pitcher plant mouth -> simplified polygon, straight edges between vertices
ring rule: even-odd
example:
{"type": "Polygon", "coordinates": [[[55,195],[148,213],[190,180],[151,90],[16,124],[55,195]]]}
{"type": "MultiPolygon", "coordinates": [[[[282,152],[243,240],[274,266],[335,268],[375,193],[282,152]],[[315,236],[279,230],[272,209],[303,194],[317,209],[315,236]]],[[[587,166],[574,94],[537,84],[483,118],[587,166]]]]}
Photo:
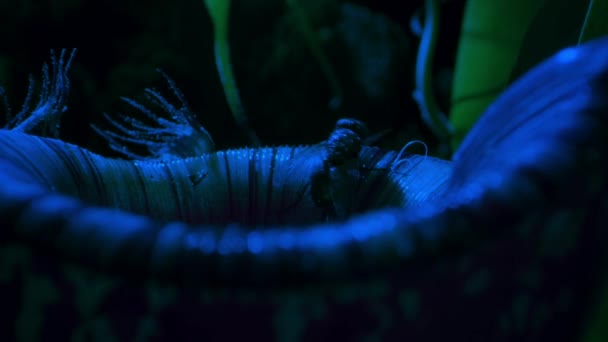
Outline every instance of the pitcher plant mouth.
{"type": "Polygon", "coordinates": [[[269,288],[321,283],[368,277],[405,267],[414,260],[465,250],[523,225],[535,224],[533,218],[568,208],[579,207],[594,199],[605,179],[607,148],[606,128],[608,109],[608,37],[561,51],[516,81],[491,105],[460,146],[452,161],[417,155],[405,155],[364,145],[360,122],[341,120],[328,140],[312,146],[253,148],[213,152],[207,150],[214,145],[207,131],[193,121],[176,87],[172,86],[183,105],[174,106],[156,92],[148,91],[152,102],[171,115],[173,121],[156,116],[139,103],[129,102],[138,110],[156,120],[158,127],[149,127],[134,119],[114,123],[120,134],[100,130],[114,148],[135,160],[108,159],[59,140],[32,134],[52,136],[65,105],[69,84],[67,75],[73,54],[52,59],[52,71],[45,71],[40,100],[32,111],[28,105],[0,133],[0,215],[4,224],[2,239],[24,242],[84,265],[127,276],[148,277],[201,286],[269,288]],[[144,145],[152,156],[143,157],[128,153],[125,142],[144,145]]]}

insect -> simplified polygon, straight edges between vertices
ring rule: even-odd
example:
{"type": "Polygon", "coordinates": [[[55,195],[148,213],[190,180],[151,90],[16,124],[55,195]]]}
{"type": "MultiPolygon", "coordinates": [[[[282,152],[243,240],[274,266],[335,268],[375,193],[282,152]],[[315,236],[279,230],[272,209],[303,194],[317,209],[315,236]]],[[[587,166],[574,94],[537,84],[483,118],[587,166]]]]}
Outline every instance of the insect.
{"type": "Polygon", "coordinates": [[[334,218],[346,218],[354,208],[355,193],[362,178],[359,169],[359,157],[367,129],[362,122],[352,119],[341,119],[336,123],[336,127],[325,143],[326,148],[323,160],[322,168],[314,173],[311,178],[311,190],[315,203],[320,207],[324,208],[327,219],[334,218]]]}
{"type": "Polygon", "coordinates": [[[322,169],[314,173],[312,177],[312,190],[315,203],[325,209],[327,220],[334,219],[344,219],[355,213],[361,213],[371,209],[391,206],[398,207],[406,207],[414,202],[404,194],[400,185],[390,182],[395,179],[399,179],[404,173],[416,172],[417,164],[423,160],[419,156],[409,155],[403,159],[405,151],[413,142],[406,144],[402,150],[397,154],[391,151],[383,151],[365,146],[364,142],[368,134],[368,130],[365,124],[355,119],[345,118],[337,121],[335,129],[324,143],[326,149],[322,169]],[[404,161],[412,164],[399,167],[404,161]]]}

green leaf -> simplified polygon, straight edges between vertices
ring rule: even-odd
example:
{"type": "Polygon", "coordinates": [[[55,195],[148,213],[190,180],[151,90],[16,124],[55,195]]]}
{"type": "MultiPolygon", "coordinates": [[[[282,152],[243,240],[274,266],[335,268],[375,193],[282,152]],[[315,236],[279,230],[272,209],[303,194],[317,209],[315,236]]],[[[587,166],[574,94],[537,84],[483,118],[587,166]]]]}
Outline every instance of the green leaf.
{"type": "Polygon", "coordinates": [[[215,36],[217,38],[222,38],[223,40],[227,40],[228,32],[229,14],[230,4],[230,0],[203,0],[206,6],[213,23],[215,36]]]}
{"type": "Polygon", "coordinates": [[[452,142],[452,149],[456,150],[461,141],[488,106],[509,83],[511,73],[520,53],[520,47],[530,24],[544,4],[553,0],[469,0],[466,5],[456,62],[450,112],[450,122],[454,130],[452,142]]]}
{"type": "Polygon", "coordinates": [[[583,0],[579,1],[565,0],[498,0],[494,1],[476,0],[469,0],[466,7],[458,54],[453,86],[450,119],[455,132],[452,146],[455,150],[463,138],[485,110],[506,87],[527,71],[564,47],[575,45],[580,41],[590,39],[608,33],[608,21],[603,19],[608,11],[608,0],[583,0]]]}

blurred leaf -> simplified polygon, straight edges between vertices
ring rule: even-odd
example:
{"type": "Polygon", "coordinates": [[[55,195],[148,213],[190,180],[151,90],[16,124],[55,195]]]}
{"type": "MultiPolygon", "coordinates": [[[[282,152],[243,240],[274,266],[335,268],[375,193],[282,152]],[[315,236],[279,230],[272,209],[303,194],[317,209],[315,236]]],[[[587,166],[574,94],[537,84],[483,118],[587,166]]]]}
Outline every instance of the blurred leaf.
{"type": "Polygon", "coordinates": [[[452,142],[452,149],[456,150],[461,141],[488,106],[503,89],[508,85],[511,73],[520,53],[520,48],[531,22],[537,15],[545,3],[551,3],[555,0],[468,0],[466,4],[456,62],[450,112],[450,121],[454,130],[452,142]]]}
{"type": "Polygon", "coordinates": [[[528,27],[520,49],[520,52],[509,79],[509,83],[513,82],[525,72],[563,48],[577,44],[586,13],[589,6],[589,0],[571,1],[573,0],[552,0],[545,2],[528,27]]]}
{"type": "Polygon", "coordinates": [[[253,131],[249,128],[236,83],[231,63],[228,38],[228,28],[229,18],[230,0],[203,0],[206,6],[213,23],[214,29],[214,50],[216,65],[228,104],[237,124],[247,137],[252,146],[260,146],[259,140],[253,131]]]}
{"type": "Polygon", "coordinates": [[[228,31],[229,14],[230,4],[230,0],[203,0],[206,6],[213,23],[215,36],[227,39],[228,31]]]}
{"type": "Polygon", "coordinates": [[[434,79],[433,74],[433,62],[439,29],[440,13],[438,0],[426,0],[424,9],[425,15],[424,24],[418,49],[416,67],[416,75],[415,79],[416,87],[412,95],[414,99],[418,104],[422,119],[440,141],[441,149],[448,150],[445,146],[449,143],[453,130],[445,115],[440,108],[434,93],[433,84],[434,79]]]}
{"type": "Polygon", "coordinates": [[[597,306],[597,310],[594,317],[592,316],[590,324],[588,328],[584,333],[582,341],[587,342],[602,342],[608,340],[608,285],[605,285],[601,295],[597,306]]]}
{"type": "Polygon", "coordinates": [[[305,8],[296,0],[286,0],[287,4],[296,17],[296,23],[303,36],[308,46],[326,78],[333,93],[333,96],[329,105],[331,109],[338,109],[342,102],[343,98],[343,91],[333,67],[321,45],[318,35],[315,31],[308,18],[308,14],[305,8]]]}
{"type": "Polygon", "coordinates": [[[579,44],[608,34],[608,21],[606,17],[608,13],[608,0],[590,0],[587,12],[579,38],[579,44]]]}
{"type": "Polygon", "coordinates": [[[605,15],[608,11],[608,0],[583,0],[579,1],[565,0],[523,0],[511,1],[499,0],[493,1],[469,0],[465,11],[453,86],[450,120],[455,130],[455,136],[451,144],[455,148],[485,110],[507,86],[533,67],[564,47],[575,45],[581,40],[589,39],[608,33],[608,23],[605,19],[605,15]]]}

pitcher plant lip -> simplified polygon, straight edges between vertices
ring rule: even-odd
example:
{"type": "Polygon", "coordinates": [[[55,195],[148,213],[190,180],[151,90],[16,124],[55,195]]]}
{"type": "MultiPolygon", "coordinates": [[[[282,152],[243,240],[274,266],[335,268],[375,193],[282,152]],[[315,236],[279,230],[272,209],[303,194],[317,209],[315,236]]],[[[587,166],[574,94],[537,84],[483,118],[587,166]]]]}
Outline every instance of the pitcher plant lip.
{"type": "MultiPolygon", "coordinates": [[[[205,286],[269,288],[366,278],[397,270],[420,258],[437,256],[443,251],[463,251],[489,239],[498,238],[510,228],[549,208],[571,205],[590,196],[591,179],[604,175],[606,140],[604,136],[608,106],[608,38],[603,38],[558,53],[525,75],[505,91],[487,110],[465,139],[450,164],[430,157],[420,165],[441,165],[441,173],[428,199],[409,207],[379,209],[353,216],[343,221],[313,224],[305,226],[288,225],[252,229],[237,225],[192,225],[177,221],[165,222],[115,209],[92,206],[72,197],[51,192],[32,182],[34,169],[27,169],[32,160],[25,157],[20,165],[7,161],[0,151],[0,215],[9,226],[2,233],[4,239],[18,239],[89,266],[128,276],[144,276],[179,283],[205,286]]],[[[0,146],[27,141],[21,133],[1,131],[0,146]]],[[[395,176],[398,180],[416,176],[415,172],[409,175],[395,176]]],[[[407,196],[411,190],[404,186],[398,190],[407,196]]]]}

